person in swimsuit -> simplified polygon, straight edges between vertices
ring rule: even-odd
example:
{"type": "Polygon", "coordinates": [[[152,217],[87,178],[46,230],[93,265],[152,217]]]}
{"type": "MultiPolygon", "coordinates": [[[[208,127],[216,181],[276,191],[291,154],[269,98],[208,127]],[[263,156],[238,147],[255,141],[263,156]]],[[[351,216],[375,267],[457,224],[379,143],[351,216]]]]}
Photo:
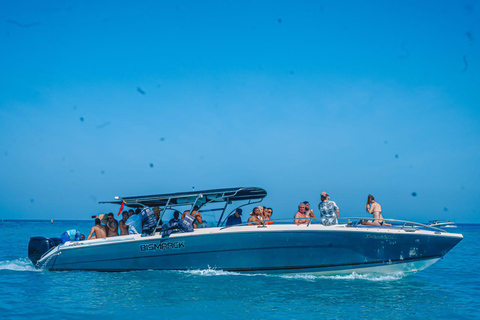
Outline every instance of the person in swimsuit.
{"type": "Polygon", "coordinates": [[[108,219],[107,225],[106,223],[107,237],[119,236],[118,235],[118,222],[114,217],[113,213],[109,213],[107,216],[107,221],[108,219]]]}
{"type": "Polygon", "coordinates": [[[308,201],[304,201],[305,207],[305,213],[307,217],[314,221],[316,221],[316,217],[314,213],[313,214],[313,209],[310,209],[310,205],[308,201]]]}
{"type": "Polygon", "coordinates": [[[259,207],[255,207],[251,213],[250,212],[251,217],[248,220],[248,225],[261,225],[262,223],[258,221],[261,221],[263,219],[261,215],[260,216],[260,211],[259,207]]]}
{"type": "Polygon", "coordinates": [[[272,222],[271,217],[273,213],[273,209],[271,208],[265,208],[265,220],[268,220],[266,224],[271,225],[273,224],[273,220],[272,222]]]}
{"type": "Polygon", "coordinates": [[[374,219],[373,221],[368,220],[364,220],[361,222],[365,225],[380,226],[391,226],[391,224],[389,224],[385,223],[383,219],[381,205],[375,201],[375,200],[374,196],[369,194],[367,199],[366,210],[369,214],[372,214],[374,219]]]}
{"type": "Polygon", "coordinates": [[[125,223],[127,220],[129,216],[127,211],[123,211],[122,214],[122,218],[119,222],[120,232],[121,230],[120,235],[128,235],[128,227],[125,223]]]}
{"type": "Polygon", "coordinates": [[[309,224],[310,220],[308,219],[305,213],[305,205],[302,201],[298,206],[298,210],[294,217],[295,220],[294,221],[296,225],[305,224],[309,224]]]}
{"type": "Polygon", "coordinates": [[[94,227],[92,227],[89,235],[87,239],[87,240],[94,239],[106,238],[106,227],[101,224],[101,220],[98,218],[96,218],[94,227]],[[95,236],[92,235],[95,234],[95,236]]]}

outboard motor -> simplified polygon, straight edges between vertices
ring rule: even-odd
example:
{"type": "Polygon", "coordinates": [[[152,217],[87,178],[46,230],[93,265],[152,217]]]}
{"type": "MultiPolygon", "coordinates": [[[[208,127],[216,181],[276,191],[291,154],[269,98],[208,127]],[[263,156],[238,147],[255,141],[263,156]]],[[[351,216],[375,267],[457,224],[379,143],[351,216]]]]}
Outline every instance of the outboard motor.
{"type": "Polygon", "coordinates": [[[37,263],[46,252],[60,244],[57,237],[55,240],[48,238],[44,237],[31,237],[28,247],[28,257],[36,267],[37,263]]]}

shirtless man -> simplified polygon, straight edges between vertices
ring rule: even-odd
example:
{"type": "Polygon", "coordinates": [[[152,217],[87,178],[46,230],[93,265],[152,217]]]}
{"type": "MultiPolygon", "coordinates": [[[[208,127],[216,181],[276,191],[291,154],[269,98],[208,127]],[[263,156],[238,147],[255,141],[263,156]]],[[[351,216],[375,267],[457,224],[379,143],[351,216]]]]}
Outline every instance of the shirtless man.
{"type": "Polygon", "coordinates": [[[120,231],[120,235],[128,235],[128,227],[125,223],[127,220],[129,216],[127,211],[123,211],[122,214],[122,218],[119,222],[120,231]]]}
{"type": "Polygon", "coordinates": [[[295,224],[298,225],[303,224],[307,224],[309,223],[309,219],[307,219],[307,217],[305,213],[305,205],[302,201],[298,206],[298,210],[294,217],[295,219],[295,224]]]}
{"type": "Polygon", "coordinates": [[[95,221],[95,226],[92,227],[89,235],[87,239],[87,240],[94,239],[106,238],[106,231],[105,226],[101,225],[101,220],[98,218],[96,218],[95,221]],[[92,235],[95,234],[95,236],[92,235]]]}
{"type": "Polygon", "coordinates": [[[107,231],[107,237],[119,236],[118,235],[118,222],[114,217],[113,213],[109,213],[107,216],[107,225],[106,223],[107,231]]]}
{"type": "Polygon", "coordinates": [[[308,201],[304,201],[305,207],[305,213],[307,217],[308,218],[312,218],[312,220],[316,221],[316,217],[314,213],[313,214],[313,209],[310,209],[310,205],[308,201]]]}
{"type": "Polygon", "coordinates": [[[194,207],[191,214],[195,219],[194,226],[194,228],[203,227],[203,219],[200,213],[198,212],[199,208],[198,206],[194,206],[194,207]]]}
{"type": "Polygon", "coordinates": [[[250,214],[251,216],[248,220],[248,225],[261,225],[262,223],[258,221],[264,220],[260,214],[260,210],[259,207],[255,207],[251,213],[250,214]]]}

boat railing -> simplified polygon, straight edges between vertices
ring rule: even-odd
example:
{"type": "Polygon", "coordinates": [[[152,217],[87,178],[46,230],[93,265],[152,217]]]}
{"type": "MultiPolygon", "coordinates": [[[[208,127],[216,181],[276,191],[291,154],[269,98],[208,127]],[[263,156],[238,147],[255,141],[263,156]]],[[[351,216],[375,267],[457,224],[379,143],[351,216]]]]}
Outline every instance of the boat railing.
{"type": "MultiPolygon", "coordinates": [[[[383,221],[392,225],[391,227],[399,228],[408,231],[413,232],[420,228],[429,229],[437,232],[448,233],[448,232],[442,229],[428,225],[420,223],[403,220],[391,219],[376,219],[361,217],[340,217],[338,225],[345,225],[348,227],[375,227],[386,228],[391,226],[384,226],[366,225],[361,222],[366,221],[371,221],[375,220],[379,221],[383,221]],[[341,222],[346,221],[343,223],[341,222]]],[[[313,224],[321,224],[319,217],[312,217],[310,218],[294,218],[280,219],[264,220],[248,222],[243,223],[229,226],[225,226],[220,229],[221,230],[228,228],[242,226],[250,226],[255,225],[260,228],[266,227],[269,222],[275,223],[282,222],[291,222],[297,220],[309,220],[306,225],[307,227],[313,224]]]]}
{"type": "MultiPolygon", "coordinates": [[[[403,220],[393,219],[378,219],[359,217],[341,217],[338,221],[346,221],[345,225],[355,227],[368,226],[372,227],[372,225],[367,225],[363,224],[363,221],[380,221],[392,224],[392,227],[401,228],[401,229],[422,228],[438,231],[444,233],[449,233],[442,229],[425,224],[421,223],[403,220]]],[[[377,226],[373,225],[373,227],[388,227],[386,226],[377,226]]],[[[413,231],[415,230],[410,230],[413,231]]]]}
{"type": "Polygon", "coordinates": [[[309,226],[313,220],[317,218],[288,218],[286,219],[279,219],[265,220],[261,220],[232,225],[230,226],[225,226],[220,228],[220,230],[221,230],[232,227],[245,226],[251,226],[256,225],[259,227],[266,227],[264,226],[270,222],[289,222],[297,220],[310,220],[307,225],[309,226]]]}

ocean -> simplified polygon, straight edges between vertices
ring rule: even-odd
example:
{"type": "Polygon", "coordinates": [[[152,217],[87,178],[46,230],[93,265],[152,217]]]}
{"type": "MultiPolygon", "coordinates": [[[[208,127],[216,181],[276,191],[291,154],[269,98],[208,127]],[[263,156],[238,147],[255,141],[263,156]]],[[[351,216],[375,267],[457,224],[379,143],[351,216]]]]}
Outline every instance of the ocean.
{"type": "Polygon", "coordinates": [[[102,272],[86,272],[82,271],[56,272],[35,269],[27,257],[27,246],[31,236],[59,237],[65,230],[75,228],[88,235],[92,221],[22,221],[3,221],[0,228],[0,319],[81,319],[89,317],[135,319],[313,319],[480,319],[480,225],[462,225],[445,230],[464,234],[464,239],[440,261],[425,270],[410,276],[368,276],[352,274],[345,276],[279,275],[233,273],[220,270],[162,271],[102,272]]]}

